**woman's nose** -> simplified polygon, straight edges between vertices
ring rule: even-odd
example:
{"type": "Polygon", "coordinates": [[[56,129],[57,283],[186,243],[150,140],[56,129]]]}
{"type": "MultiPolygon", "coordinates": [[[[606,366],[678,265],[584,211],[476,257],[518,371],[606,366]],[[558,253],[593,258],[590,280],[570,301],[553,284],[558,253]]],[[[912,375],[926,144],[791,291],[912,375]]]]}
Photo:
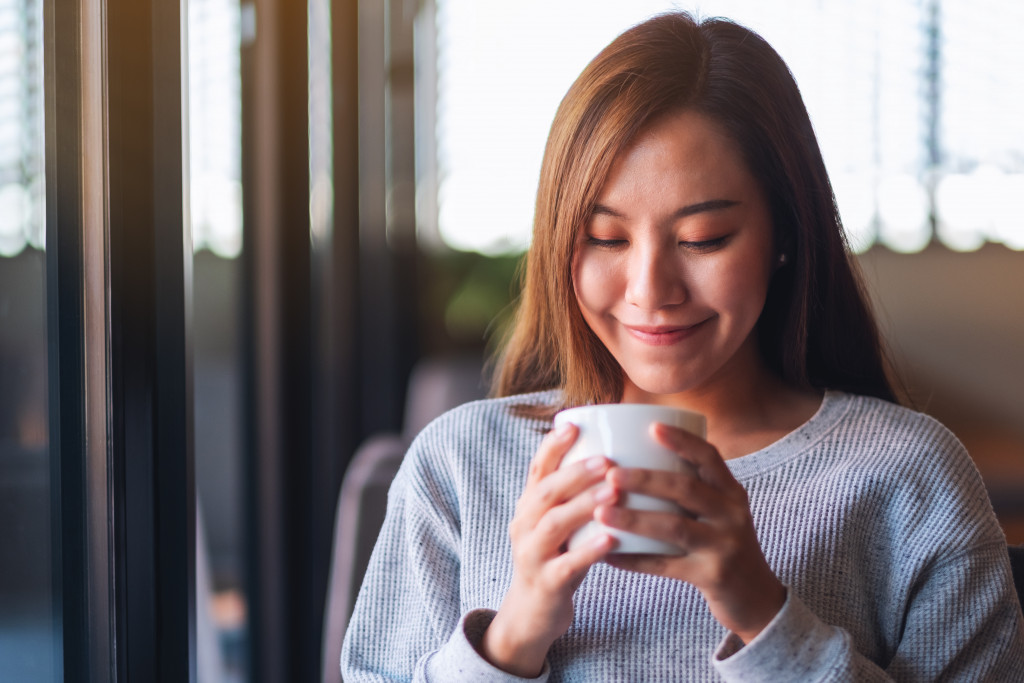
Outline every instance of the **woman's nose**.
{"type": "Polygon", "coordinates": [[[629,304],[645,310],[655,310],[682,303],[687,299],[687,289],[685,285],[680,261],[673,245],[671,247],[663,245],[637,245],[631,254],[626,292],[626,299],[629,304]]]}

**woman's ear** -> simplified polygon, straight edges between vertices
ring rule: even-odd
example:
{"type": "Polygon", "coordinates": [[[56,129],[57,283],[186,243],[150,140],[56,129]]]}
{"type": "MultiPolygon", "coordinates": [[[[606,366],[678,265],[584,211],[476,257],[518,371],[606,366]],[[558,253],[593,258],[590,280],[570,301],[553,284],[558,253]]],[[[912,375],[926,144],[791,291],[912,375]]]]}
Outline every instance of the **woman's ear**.
{"type": "Polygon", "coordinates": [[[775,237],[776,247],[775,270],[783,267],[792,262],[795,251],[794,238],[790,233],[775,237]]]}

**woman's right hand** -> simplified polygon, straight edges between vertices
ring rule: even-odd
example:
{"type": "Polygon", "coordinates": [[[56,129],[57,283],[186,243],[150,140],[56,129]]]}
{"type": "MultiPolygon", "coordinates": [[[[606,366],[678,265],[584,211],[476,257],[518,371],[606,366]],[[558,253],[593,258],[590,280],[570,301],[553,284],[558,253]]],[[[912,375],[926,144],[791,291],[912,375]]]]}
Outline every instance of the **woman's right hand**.
{"type": "Polygon", "coordinates": [[[496,667],[522,677],[531,678],[539,675],[551,644],[569,629],[573,618],[573,595],[592,565],[603,558],[615,545],[609,534],[600,534],[590,542],[570,551],[566,549],[569,536],[593,518],[595,507],[613,503],[617,494],[609,484],[594,485],[602,481],[611,464],[607,459],[599,456],[559,469],[560,462],[578,436],[578,428],[566,425],[545,436],[531,464],[525,489],[517,504],[514,517],[509,526],[514,565],[512,584],[481,642],[481,654],[496,667]]]}

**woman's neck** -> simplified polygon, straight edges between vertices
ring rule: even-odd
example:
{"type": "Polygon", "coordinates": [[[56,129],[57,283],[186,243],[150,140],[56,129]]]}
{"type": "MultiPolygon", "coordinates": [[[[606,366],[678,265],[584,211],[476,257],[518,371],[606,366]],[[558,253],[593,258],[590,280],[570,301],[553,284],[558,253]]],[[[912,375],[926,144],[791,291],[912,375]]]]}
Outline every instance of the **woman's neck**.
{"type": "Polygon", "coordinates": [[[725,459],[736,458],[759,450],[782,438],[808,421],[821,406],[822,393],[792,387],[758,361],[744,370],[697,388],[676,394],[660,395],[646,393],[626,378],[622,402],[671,405],[701,413],[707,418],[707,438],[719,451],[725,459]]]}

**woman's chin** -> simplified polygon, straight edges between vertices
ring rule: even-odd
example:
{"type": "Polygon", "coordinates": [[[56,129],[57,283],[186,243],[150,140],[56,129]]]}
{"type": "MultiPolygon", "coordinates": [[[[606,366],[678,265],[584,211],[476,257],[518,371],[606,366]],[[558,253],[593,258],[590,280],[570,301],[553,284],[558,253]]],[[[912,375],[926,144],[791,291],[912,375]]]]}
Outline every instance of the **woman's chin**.
{"type": "Polygon", "coordinates": [[[639,381],[631,379],[625,383],[624,402],[658,402],[659,398],[665,399],[674,395],[682,394],[692,389],[695,384],[691,381],[686,381],[680,378],[671,378],[663,376],[641,377],[639,381]]]}

